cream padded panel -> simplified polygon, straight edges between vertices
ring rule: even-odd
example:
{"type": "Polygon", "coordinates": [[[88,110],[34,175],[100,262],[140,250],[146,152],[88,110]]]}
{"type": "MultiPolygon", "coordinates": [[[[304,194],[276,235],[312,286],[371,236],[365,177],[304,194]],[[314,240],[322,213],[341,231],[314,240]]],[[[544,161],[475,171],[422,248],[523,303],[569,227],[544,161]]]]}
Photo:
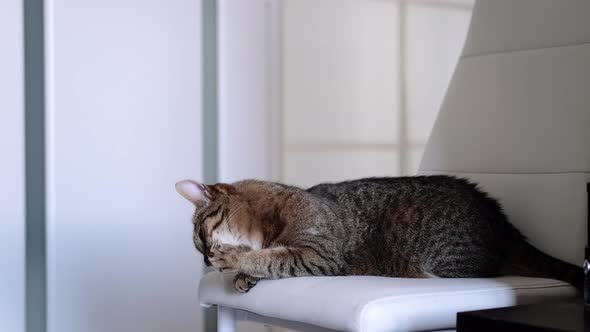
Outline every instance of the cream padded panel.
{"type": "Polygon", "coordinates": [[[590,172],[590,44],[465,58],[460,60],[431,135],[420,167],[422,171],[447,171],[528,173],[551,172],[590,172]]]}
{"type": "Polygon", "coordinates": [[[466,56],[526,49],[543,48],[566,45],[586,43],[590,43],[590,1],[586,0],[485,0],[477,2],[473,13],[471,26],[463,54],[466,56]]]}

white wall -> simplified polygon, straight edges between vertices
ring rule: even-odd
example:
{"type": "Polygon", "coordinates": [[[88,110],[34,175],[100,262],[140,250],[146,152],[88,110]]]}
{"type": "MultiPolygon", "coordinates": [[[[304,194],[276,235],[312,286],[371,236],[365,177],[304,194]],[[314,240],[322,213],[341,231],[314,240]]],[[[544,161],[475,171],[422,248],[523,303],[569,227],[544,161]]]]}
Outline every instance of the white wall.
{"type": "Polygon", "coordinates": [[[1,0],[0,5],[0,78],[0,212],[0,331],[24,332],[24,192],[24,116],[23,93],[23,53],[22,0],[1,0]]]}
{"type": "Polygon", "coordinates": [[[337,181],[370,176],[399,175],[399,120],[399,3],[395,1],[349,0],[285,0],[283,7],[283,55],[283,96],[284,158],[282,174],[285,182],[306,187],[322,182],[337,181]]]}
{"type": "MultiPolygon", "coordinates": [[[[276,53],[279,49],[277,25],[280,0],[218,0],[218,87],[219,125],[219,181],[230,182],[248,178],[268,180],[278,179],[278,167],[279,132],[276,107],[278,106],[278,66],[276,53]]],[[[257,323],[247,322],[239,322],[237,331],[246,332],[270,331],[270,328],[257,323]]]]}
{"type": "Polygon", "coordinates": [[[278,0],[218,0],[218,59],[219,85],[218,89],[219,99],[219,180],[230,182],[246,178],[268,179],[277,178],[277,123],[276,114],[278,83],[276,78],[277,60],[276,52],[280,46],[276,43],[277,34],[273,29],[277,24],[278,0]]]}
{"type": "Polygon", "coordinates": [[[48,61],[47,151],[48,155],[48,323],[50,332],[135,331],[201,331],[202,314],[197,301],[197,288],[202,260],[192,245],[191,207],[175,193],[174,184],[179,178],[201,178],[200,0],[49,0],[46,4],[48,61]]]}

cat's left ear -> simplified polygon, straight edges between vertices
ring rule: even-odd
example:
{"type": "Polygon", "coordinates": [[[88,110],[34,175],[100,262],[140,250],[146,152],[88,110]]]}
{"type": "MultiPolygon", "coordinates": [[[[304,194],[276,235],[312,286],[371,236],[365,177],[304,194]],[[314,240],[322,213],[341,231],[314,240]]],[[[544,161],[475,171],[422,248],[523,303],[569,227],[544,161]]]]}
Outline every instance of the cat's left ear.
{"type": "Polygon", "coordinates": [[[210,202],[212,195],[210,188],[206,185],[205,185],[193,180],[183,180],[176,183],[175,187],[178,193],[198,207],[201,207],[206,205],[210,202]]]}

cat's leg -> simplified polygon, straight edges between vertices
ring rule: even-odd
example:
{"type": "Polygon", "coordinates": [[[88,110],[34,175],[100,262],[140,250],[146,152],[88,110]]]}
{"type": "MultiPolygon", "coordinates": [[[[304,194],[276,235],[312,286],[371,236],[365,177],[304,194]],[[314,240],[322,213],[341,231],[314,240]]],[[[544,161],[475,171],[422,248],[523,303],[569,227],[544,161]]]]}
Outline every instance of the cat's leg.
{"type": "MultiPolygon", "coordinates": [[[[214,267],[218,268],[221,272],[232,271],[236,270],[232,266],[239,260],[239,256],[246,252],[252,250],[246,246],[233,246],[221,245],[223,246],[218,246],[211,250],[211,254],[209,257],[210,261],[214,267]]],[[[240,272],[234,277],[234,288],[239,292],[243,293],[248,292],[251,288],[255,286],[260,278],[254,277],[244,273],[240,272]]]]}
{"type": "Polygon", "coordinates": [[[240,263],[243,259],[246,253],[252,250],[251,248],[243,245],[236,246],[232,245],[222,244],[220,245],[216,245],[210,249],[208,255],[208,259],[212,266],[217,269],[221,272],[240,272],[240,263]]]}
{"type": "Polygon", "coordinates": [[[255,286],[260,279],[243,273],[239,273],[235,276],[234,281],[234,288],[239,292],[243,293],[248,292],[251,288],[255,286]]]}
{"type": "Polygon", "coordinates": [[[224,272],[240,272],[253,277],[260,278],[269,278],[274,279],[298,276],[320,276],[337,275],[341,274],[341,268],[342,264],[338,262],[339,256],[334,254],[322,253],[316,248],[310,247],[276,247],[257,250],[253,250],[244,246],[221,245],[211,249],[212,256],[209,260],[213,266],[224,272]]]}

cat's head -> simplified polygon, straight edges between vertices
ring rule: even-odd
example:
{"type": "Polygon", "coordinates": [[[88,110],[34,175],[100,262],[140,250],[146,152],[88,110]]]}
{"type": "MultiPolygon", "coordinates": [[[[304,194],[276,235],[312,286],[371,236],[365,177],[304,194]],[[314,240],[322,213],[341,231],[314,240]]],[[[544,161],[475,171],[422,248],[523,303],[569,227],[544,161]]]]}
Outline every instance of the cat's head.
{"type": "Polygon", "coordinates": [[[231,244],[237,244],[241,241],[248,243],[252,237],[248,232],[252,214],[246,195],[244,195],[233,185],[222,183],[211,185],[206,185],[193,180],[184,180],[176,183],[176,191],[195,206],[195,210],[192,221],[194,226],[193,241],[197,250],[203,254],[206,266],[210,266],[208,256],[210,249],[221,241],[231,244]]]}

